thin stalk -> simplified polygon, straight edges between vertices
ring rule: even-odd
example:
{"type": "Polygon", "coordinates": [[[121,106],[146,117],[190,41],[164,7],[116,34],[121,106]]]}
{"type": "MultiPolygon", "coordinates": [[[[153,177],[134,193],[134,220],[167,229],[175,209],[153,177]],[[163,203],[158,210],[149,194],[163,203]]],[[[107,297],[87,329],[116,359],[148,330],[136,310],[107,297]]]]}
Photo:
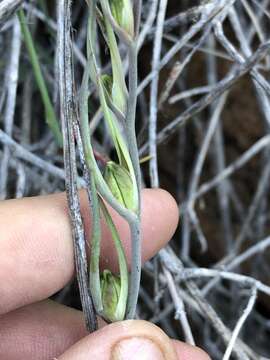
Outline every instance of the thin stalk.
{"type": "Polygon", "coordinates": [[[91,144],[90,129],[88,119],[88,86],[90,75],[90,71],[89,66],[86,66],[81,86],[79,107],[80,111],[80,126],[82,137],[82,142],[84,151],[86,166],[88,170],[90,179],[89,180],[88,189],[92,213],[92,222],[91,245],[91,251],[89,267],[89,286],[95,307],[96,311],[101,314],[103,310],[102,298],[101,295],[100,272],[99,268],[100,250],[101,233],[100,210],[92,163],[94,160],[94,156],[91,144]]]}
{"type": "MultiPolygon", "coordinates": [[[[95,58],[95,51],[94,47],[96,42],[94,30],[95,7],[94,9],[95,2],[89,3],[90,9],[90,19],[88,40],[88,59],[90,63],[90,74],[92,79],[98,88],[101,104],[105,119],[109,125],[114,144],[120,155],[125,161],[131,176],[133,177],[134,191],[138,198],[138,204],[136,213],[122,206],[113,196],[96,163],[91,145],[90,138],[87,144],[87,156],[89,156],[89,161],[87,165],[94,173],[97,190],[100,195],[128,222],[130,230],[132,242],[132,256],[131,273],[126,318],[134,318],[136,309],[140,284],[141,268],[141,240],[140,217],[140,187],[141,181],[139,159],[136,138],[135,126],[137,95],[137,39],[130,39],[130,41],[125,41],[128,36],[126,33],[122,35],[123,29],[116,29],[117,25],[112,17],[107,1],[101,1],[104,15],[121,40],[128,44],[130,68],[129,73],[129,94],[128,98],[125,131],[126,139],[123,138],[121,133],[117,127],[116,118],[112,118],[113,113],[107,104],[104,87],[101,81],[101,74],[95,58]]],[[[117,46],[117,43],[111,44],[107,44],[117,46]]]]}
{"type": "MultiPolygon", "coordinates": [[[[138,204],[138,199],[137,182],[133,167],[132,161],[131,161],[126,142],[117,123],[117,119],[113,112],[108,106],[104,86],[101,77],[100,70],[97,64],[94,47],[97,40],[96,35],[94,18],[95,14],[95,4],[91,3],[87,40],[87,53],[89,61],[90,73],[91,78],[95,83],[98,89],[102,111],[103,110],[104,118],[110,130],[111,135],[118,157],[120,164],[127,168],[131,176],[134,188],[134,203],[138,204]]],[[[122,64],[115,37],[110,24],[106,19],[106,26],[108,38],[108,45],[110,50],[113,72],[113,88],[112,93],[123,95],[123,99],[119,102],[119,99],[117,100],[119,104],[122,103],[122,110],[125,112],[127,97],[127,91],[124,77],[120,70],[122,68],[122,64]]],[[[111,102],[115,102],[115,97],[113,97],[111,102]]],[[[103,10],[105,9],[105,5],[103,5],[103,10]]]]}
{"type": "MultiPolygon", "coordinates": [[[[112,194],[110,189],[105,181],[99,168],[96,163],[94,153],[91,145],[90,132],[88,121],[88,111],[86,107],[87,105],[87,100],[81,97],[80,107],[81,117],[83,113],[84,118],[81,118],[82,136],[84,147],[86,162],[89,171],[93,172],[97,189],[100,195],[105,198],[108,203],[123,217],[130,223],[134,222],[136,218],[136,214],[123,206],[116,200],[112,194]]],[[[85,84],[81,86],[87,86],[86,79],[86,74],[85,76],[85,84]]],[[[85,93],[82,89],[81,93],[85,93]]]]}
{"type": "Polygon", "coordinates": [[[138,198],[138,210],[136,219],[130,226],[132,242],[132,253],[131,274],[129,292],[127,314],[127,318],[132,318],[135,316],[136,306],[138,299],[140,285],[141,271],[141,228],[140,224],[141,202],[140,194],[141,188],[141,178],[139,158],[136,136],[135,122],[136,118],[137,92],[138,77],[137,70],[137,39],[129,46],[129,95],[125,131],[126,129],[127,140],[129,147],[129,151],[135,174],[137,184],[138,198]]]}
{"type": "Polygon", "coordinates": [[[29,55],[31,63],[33,68],[34,74],[41,96],[45,110],[46,117],[46,121],[49,127],[54,135],[57,142],[59,146],[63,147],[63,142],[62,135],[58,121],[51,101],[49,95],[48,91],[40,66],[38,57],[30,31],[27,22],[23,9],[18,10],[18,15],[21,27],[22,32],[29,55]]]}
{"type": "Polygon", "coordinates": [[[141,186],[141,176],[138,149],[136,139],[136,130],[135,126],[136,118],[137,96],[138,75],[137,71],[138,63],[137,56],[138,52],[137,41],[136,39],[130,46],[128,55],[129,59],[129,89],[128,106],[126,118],[126,129],[127,141],[129,148],[130,155],[134,169],[135,174],[137,183],[138,191],[139,193],[141,186]]]}
{"type": "Polygon", "coordinates": [[[89,285],[96,311],[100,314],[103,309],[101,296],[100,275],[99,267],[100,249],[101,233],[100,212],[98,199],[92,164],[94,155],[91,146],[89,122],[88,121],[88,85],[90,73],[89,72],[89,67],[87,66],[83,77],[80,95],[80,126],[82,137],[82,141],[85,157],[86,165],[89,172],[90,179],[89,180],[89,193],[91,202],[92,218],[91,251],[89,269],[89,285]]]}
{"type": "Polygon", "coordinates": [[[91,247],[91,251],[89,273],[89,285],[91,293],[94,303],[96,311],[100,314],[102,313],[103,309],[102,299],[101,295],[100,272],[99,267],[101,235],[100,207],[100,203],[98,199],[95,182],[93,176],[91,176],[90,181],[91,200],[92,210],[92,224],[91,247]]]}
{"type": "Polygon", "coordinates": [[[77,186],[77,174],[75,145],[74,132],[77,121],[77,112],[75,107],[73,69],[72,64],[72,55],[70,29],[71,29],[71,13],[70,15],[71,0],[59,0],[58,7],[58,46],[57,50],[59,69],[59,83],[61,111],[61,115],[64,143],[64,159],[66,175],[66,189],[71,222],[74,247],[76,271],[79,287],[82,306],[85,317],[87,329],[91,332],[97,329],[97,321],[92,298],[89,292],[87,268],[87,261],[85,245],[85,236],[82,218],[80,208],[80,204],[77,186]]]}
{"type": "Polygon", "coordinates": [[[128,289],[128,273],[125,256],[119,236],[110,216],[101,200],[98,202],[96,185],[95,180],[104,191],[104,186],[99,184],[103,179],[103,178],[96,164],[93,151],[91,144],[90,131],[88,120],[88,84],[90,72],[88,66],[85,71],[82,83],[80,101],[80,124],[82,135],[82,140],[85,154],[86,164],[90,174],[92,174],[90,181],[90,190],[92,210],[92,228],[91,245],[90,270],[89,278],[90,282],[90,288],[96,310],[101,316],[103,312],[103,307],[101,293],[100,274],[99,269],[100,247],[101,232],[100,213],[99,209],[101,208],[111,232],[118,255],[121,284],[121,288],[118,306],[116,310],[116,316],[119,320],[124,318],[125,314],[128,289]]]}

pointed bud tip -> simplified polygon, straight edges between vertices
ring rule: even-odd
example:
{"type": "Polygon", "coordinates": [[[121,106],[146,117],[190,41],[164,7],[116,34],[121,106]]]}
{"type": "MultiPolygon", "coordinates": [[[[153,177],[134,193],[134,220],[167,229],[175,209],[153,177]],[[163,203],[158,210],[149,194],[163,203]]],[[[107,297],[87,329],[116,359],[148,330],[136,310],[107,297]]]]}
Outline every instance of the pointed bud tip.
{"type": "Polygon", "coordinates": [[[114,275],[108,270],[104,270],[102,275],[101,276],[101,287],[103,307],[103,314],[106,319],[113,322],[113,321],[122,320],[124,319],[117,319],[117,313],[116,315],[120,295],[121,287],[121,282],[119,277],[114,275]]]}
{"type": "Polygon", "coordinates": [[[110,0],[110,3],[112,14],[119,26],[122,28],[132,37],[134,36],[134,17],[132,4],[130,0],[110,0]]]}

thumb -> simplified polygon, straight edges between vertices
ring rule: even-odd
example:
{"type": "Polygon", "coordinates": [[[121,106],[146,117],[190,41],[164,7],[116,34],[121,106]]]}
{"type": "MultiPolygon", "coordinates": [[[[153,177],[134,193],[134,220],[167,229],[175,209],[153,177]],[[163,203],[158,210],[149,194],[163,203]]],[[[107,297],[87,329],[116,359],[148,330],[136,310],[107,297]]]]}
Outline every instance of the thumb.
{"type": "Polygon", "coordinates": [[[167,335],[160,329],[156,326],[148,322],[139,320],[129,320],[111,324],[82,339],[74,345],[62,355],[57,360],[84,360],[88,359],[103,360],[131,360],[135,359],[146,360],[150,359],[161,360],[178,360],[173,343],[167,335]]]}

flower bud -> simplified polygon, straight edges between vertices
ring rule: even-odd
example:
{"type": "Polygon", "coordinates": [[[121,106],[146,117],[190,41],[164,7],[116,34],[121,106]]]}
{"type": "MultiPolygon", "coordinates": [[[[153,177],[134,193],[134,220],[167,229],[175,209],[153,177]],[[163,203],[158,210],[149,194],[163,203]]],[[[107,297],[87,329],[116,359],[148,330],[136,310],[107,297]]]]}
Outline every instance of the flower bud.
{"type": "Polygon", "coordinates": [[[110,160],[107,164],[105,169],[104,178],[113,195],[122,205],[131,210],[137,210],[137,205],[134,194],[134,189],[131,177],[128,171],[122,166],[110,160]]]}
{"type": "Polygon", "coordinates": [[[134,35],[134,20],[133,9],[132,4],[130,0],[110,0],[111,11],[113,16],[120,27],[124,29],[127,33],[133,37],[134,35]]]}
{"type": "Polygon", "coordinates": [[[101,79],[104,86],[108,94],[111,96],[112,92],[113,85],[113,81],[112,76],[108,75],[109,74],[105,74],[101,76],[101,79]]]}
{"type": "Polygon", "coordinates": [[[121,287],[121,282],[119,277],[114,275],[108,270],[104,270],[101,276],[101,292],[103,307],[103,315],[105,319],[112,322],[116,321],[120,321],[124,319],[125,311],[125,305],[121,312],[123,314],[119,314],[119,310],[118,307],[120,295],[121,287]]]}
{"type": "Polygon", "coordinates": [[[124,93],[119,85],[120,84],[115,81],[113,81],[113,77],[109,75],[106,74],[102,75],[101,80],[106,92],[106,96],[110,97],[115,107],[124,114],[126,110],[126,97],[124,93]]]}

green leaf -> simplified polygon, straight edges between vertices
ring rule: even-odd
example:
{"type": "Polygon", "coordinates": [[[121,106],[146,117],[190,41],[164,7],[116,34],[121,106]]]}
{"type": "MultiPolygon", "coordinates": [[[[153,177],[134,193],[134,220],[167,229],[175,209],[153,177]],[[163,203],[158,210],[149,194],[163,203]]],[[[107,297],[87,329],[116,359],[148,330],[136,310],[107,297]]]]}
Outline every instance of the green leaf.
{"type": "Polygon", "coordinates": [[[34,74],[45,110],[46,120],[48,125],[55,137],[57,143],[61,148],[63,145],[63,139],[59,123],[51,100],[49,94],[41,69],[37,53],[31,33],[29,29],[25,15],[23,9],[20,9],[18,12],[19,21],[20,21],[21,28],[25,43],[33,69],[34,74]]]}

